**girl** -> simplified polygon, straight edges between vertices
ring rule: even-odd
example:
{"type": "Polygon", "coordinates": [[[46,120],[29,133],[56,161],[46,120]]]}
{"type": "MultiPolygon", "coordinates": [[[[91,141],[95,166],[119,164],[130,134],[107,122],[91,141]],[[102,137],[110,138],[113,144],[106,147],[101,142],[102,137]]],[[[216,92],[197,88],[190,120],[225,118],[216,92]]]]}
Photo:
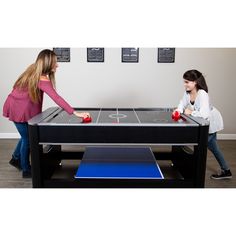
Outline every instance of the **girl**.
{"type": "Polygon", "coordinates": [[[44,92],[58,105],[66,111],[67,113],[76,115],[78,117],[83,118],[90,117],[89,113],[79,113],[74,110],[63,98],[59,96],[55,90],[55,73],[58,66],[56,54],[52,51],[47,49],[40,52],[34,64],[31,65],[23,72],[15,83],[12,91],[8,96],[3,107],[3,116],[8,117],[12,121],[13,121],[21,137],[13,153],[12,158],[9,163],[21,171],[22,168],[22,178],[31,178],[31,171],[29,159],[29,148],[28,125],[27,121],[34,116],[42,112],[43,96],[44,92]]]}
{"type": "Polygon", "coordinates": [[[225,160],[223,155],[218,146],[216,137],[217,131],[223,130],[223,121],[221,116],[218,110],[210,105],[209,100],[208,92],[208,88],[205,79],[202,74],[202,73],[196,70],[190,70],[185,72],[183,76],[184,82],[184,86],[186,91],[176,110],[187,115],[191,115],[197,117],[201,117],[210,121],[209,133],[208,140],[208,146],[209,150],[213,153],[221,168],[221,172],[219,174],[215,174],[211,175],[211,178],[216,179],[227,179],[232,178],[231,172],[225,160]]]}

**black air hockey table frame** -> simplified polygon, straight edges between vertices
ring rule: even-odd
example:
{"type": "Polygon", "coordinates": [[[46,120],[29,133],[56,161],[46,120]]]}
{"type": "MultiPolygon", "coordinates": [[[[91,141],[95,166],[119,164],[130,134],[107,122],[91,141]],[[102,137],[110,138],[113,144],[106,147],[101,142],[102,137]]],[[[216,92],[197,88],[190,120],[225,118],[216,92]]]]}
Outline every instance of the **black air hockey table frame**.
{"type": "Polygon", "coordinates": [[[33,118],[28,122],[29,126],[30,147],[31,151],[32,179],[33,187],[136,187],[166,187],[170,188],[175,187],[204,187],[206,164],[209,122],[201,118],[182,115],[180,120],[176,122],[171,120],[172,108],[144,108],[134,109],[126,108],[122,109],[104,108],[74,108],[80,112],[89,111],[93,119],[93,123],[82,123],[78,118],[73,115],[69,115],[59,107],[51,107],[33,118]],[[164,179],[126,179],[84,179],[80,180],[73,178],[65,179],[53,178],[54,171],[59,167],[62,160],[67,159],[81,159],[81,153],[62,151],[62,145],[88,145],[114,146],[112,145],[127,146],[139,145],[143,146],[162,145],[167,145],[171,146],[171,152],[166,152],[154,154],[157,160],[170,160],[177,171],[181,174],[182,178],[164,179]],[[115,119],[109,119],[103,118],[108,116],[115,119]],[[129,120],[130,116],[134,116],[133,120],[129,120]],[[188,146],[192,147],[190,150],[188,146]]]}

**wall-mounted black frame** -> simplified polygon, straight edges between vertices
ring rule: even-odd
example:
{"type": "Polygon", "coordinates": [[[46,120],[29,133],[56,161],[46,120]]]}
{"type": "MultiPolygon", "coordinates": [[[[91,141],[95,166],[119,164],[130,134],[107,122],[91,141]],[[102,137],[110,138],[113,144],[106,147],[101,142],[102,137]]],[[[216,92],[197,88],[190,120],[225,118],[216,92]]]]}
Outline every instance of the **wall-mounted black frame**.
{"type": "Polygon", "coordinates": [[[60,62],[70,62],[70,48],[53,48],[54,53],[57,55],[57,61],[60,62]]]}
{"type": "Polygon", "coordinates": [[[104,48],[87,48],[87,62],[104,62],[104,48]]]}
{"type": "Polygon", "coordinates": [[[122,58],[121,57],[122,62],[129,63],[138,63],[139,61],[139,48],[122,48],[121,53],[122,54],[121,56],[122,58]]]}
{"type": "Polygon", "coordinates": [[[160,63],[174,63],[175,61],[175,48],[158,48],[158,55],[157,59],[158,57],[157,62],[160,63]]]}

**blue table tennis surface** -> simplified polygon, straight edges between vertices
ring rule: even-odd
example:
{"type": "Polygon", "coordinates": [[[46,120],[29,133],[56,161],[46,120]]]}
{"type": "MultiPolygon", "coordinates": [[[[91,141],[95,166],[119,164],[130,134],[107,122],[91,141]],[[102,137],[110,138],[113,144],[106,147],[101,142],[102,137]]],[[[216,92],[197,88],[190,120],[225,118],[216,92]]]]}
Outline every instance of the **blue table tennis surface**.
{"type": "Polygon", "coordinates": [[[146,148],[140,147],[136,148],[118,147],[88,147],[85,152],[75,176],[75,178],[82,179],[82,178],[107,179],[164,179],[163,175],[160,169],[150,148],[146,148]]]}

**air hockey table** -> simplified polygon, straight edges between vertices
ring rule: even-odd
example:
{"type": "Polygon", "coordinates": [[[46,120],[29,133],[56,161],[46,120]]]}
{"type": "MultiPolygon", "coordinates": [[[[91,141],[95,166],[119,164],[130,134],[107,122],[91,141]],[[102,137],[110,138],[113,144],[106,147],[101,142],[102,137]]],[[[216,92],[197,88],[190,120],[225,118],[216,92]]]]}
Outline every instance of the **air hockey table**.
{"type": "MultiPolygon", "coordinates": [[[[192,187],[204,187],[206,163],[209,122],[204,119],[181,114],[180,120],[176,121],[171,118],[173,108],[74,108],[79,112],[89,112],[92,118],[92,122],[88,123],[83,123],[81,119],[73,115],[67,114],[63,109],[56,107],[51,107],[28,121],[31,153],[32,179],[33,187],[138,187],[192,187]],[[80,159],[83,164],[83,156],[87,157],[89,153],[68,152],[64,152],[61,147],[65,145],[74,145],[102,147],[109,148],[114,147],[114,155],[117,150],[116,146],[130,148],[134,146],[145,147],[164,145],[171,146],[171,152],[163,152],[154,153],[155,161],[162,160],[170,160],[174,169],[177,170],[181,177],[177,178],[141,178],[121,178],[99,178],[95,175],[91,178],[78,178],[77,173],[73,173],[75,177],[62,179],[53,177],[54,171],[59,168],[62,160],[67,159],[80,159]]],[[[112,159],[112,152],[110,154],[112,159]]]]}

